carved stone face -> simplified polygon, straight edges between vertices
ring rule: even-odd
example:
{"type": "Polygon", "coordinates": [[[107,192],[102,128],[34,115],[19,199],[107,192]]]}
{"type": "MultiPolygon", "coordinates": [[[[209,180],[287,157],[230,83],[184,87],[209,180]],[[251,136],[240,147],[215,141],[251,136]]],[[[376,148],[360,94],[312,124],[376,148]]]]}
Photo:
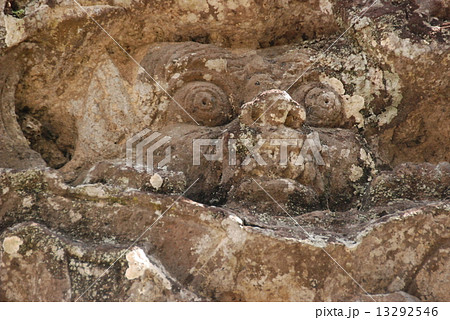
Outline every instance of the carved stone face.
{"type": "MultiPolygon", "coordinates": [[[[142,61],[142,65],[165,90],[158,88],[146,73],[139,73],[135,87],[149,89],[144,92],[141,88],[142,110],[153,116],[148,127],[171,138],[172,158],[165,169],[171,171],[183,171],[189,184],[200,179],[187,195],[198,201],[211,204],[244,205],[259,211],[284,212],[270,199],[264,203],[263,189],[267,189],[292,212],[298,213],[322,207],[344,208],[357,198],[361,185],[368,181],[373,163],[368,151],[361,146],[357,132],[351,129],[352,123],[345,115],[342,96],[331,86],[317,81],[303,83],[292,88],[291,94],[274,88],[282,84],[283,67],[257,54],[235,54],[211,45],[204,45],[194,43],[160,44],[151,48],[142,61]],[[199,165],[193,164],[194,139],[217,139],[221,141],[219,146],[200,149],[200,154],[216,154],[221,150],[221,157],[212,161],[201,155],[199,165]],[[172,96],[174,100],[167,98],[166,93],[172,96]]],[[[155,154],[156,160],[165,158],[164,149],[155,154]]]]}

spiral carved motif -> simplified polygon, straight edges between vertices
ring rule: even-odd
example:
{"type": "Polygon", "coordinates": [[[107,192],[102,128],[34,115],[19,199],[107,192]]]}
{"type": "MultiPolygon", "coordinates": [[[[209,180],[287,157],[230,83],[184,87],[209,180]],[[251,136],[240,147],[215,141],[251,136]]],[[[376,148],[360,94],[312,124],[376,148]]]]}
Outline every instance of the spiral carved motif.
{"type": "MultiPolygon", "coordinates": [[[[212,127],[226,124],[232,120],[233,116],[233,108],[227,96],[223,90],[213,83],[200,81],[195,81],[186,84],[175,93],[174,98],[186,111],[190,115],[201,125],[212,127]]],[[[193,119],[185,118],[188,121],[193,119]]]]}
{"type": "Polygon", "coordinates": [[[340,127],[345,120],[343,106],[341,98],[337,92],[332,88],[330,86],[319,83],[314,83],[302,86],[296,89],[291,95],[294,100],[304,105],[307,113],[307,117],[306,124],[315,127],[340,127]]]}

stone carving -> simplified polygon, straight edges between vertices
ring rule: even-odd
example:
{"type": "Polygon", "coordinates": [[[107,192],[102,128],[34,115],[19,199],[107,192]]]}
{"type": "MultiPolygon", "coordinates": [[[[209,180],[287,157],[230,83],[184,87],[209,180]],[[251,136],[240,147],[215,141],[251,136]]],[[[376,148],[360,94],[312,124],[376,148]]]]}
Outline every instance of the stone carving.
{"type": "MultiPolygon", "coordinates": [[[[198,183],[188,192],[187,196],[204,203],[215,204],[236,201],[245,202],[244,193],[238,192],[241,183],[247,184],[250,178],[257,179],[264,185],[273,184],[288,195],[289,211],[298,213],[313,208],[348,208],[358,197],[373,174],[375,167],[370,151],[361,144],[362,138],[351,127],[353,118],[347,117],[344,111],[343,98],[329,85],[318,82],[303,84],[295,88],[292,94],[298,101],[294,100],[287,92],[279,90],[266,90],[262,87],[259,94],[246,103],[249,93],[241,88],[248,88],[249,82],[261,86],[260,80],[256,80],[253,73],[268,77],[267,70],[262,61],[252,67],[252,61],[213,46],[191,43],[157,45],[150,49],[142,61],[142,66],[151,72],[166,90],[161,90],[152,83],[147,74],[140,74],[135,85],[142,97],[149,97],[148,101],[160,101],[166,93],[173,94],[174,101],[158,104],[143,103],[142,108],[152,115],[149,128],[172,138],[169,145],[175,155],[167,166],[169,172],[183,171],[188,185],[197,179],[198,183]],[[223,139],[224,155],[221,161],[206,161],[202,158],[200,166],[192,165],[193,141],[197,138],[223,139]],[[229,142],[236,139],[238,152],[235,166],[227,162],[231,152],[229,142]],[[249,159],[251,147],[259,143],[260,162],[249,159]],[[283,138],[293,145],[281,147],[270,143],[283,138]],[[290,161],[280,166],[282,149],[290,161]],[[321,159],[312,159],[315,153],[321,159]],[[298,190],[308,190],[306,194],[298,190]],[[250,67],[253,72],[246,72],[250,67]],[[230,190],[233,196],[228,196],[230,190]]],[[[269,199],[257,201],[265,207],[273,200],[269,199]]],[[[284,209],[271,205],[273,212],[282,213],[284,209]]],[[[165,152],[162,148],[155,156],[164,157],[165,152]]],[[[273,74],[281,72],[275,67],[271,67],[273,74]]],[[[274,81],[265,85],[273,85],[274,81]]]]}

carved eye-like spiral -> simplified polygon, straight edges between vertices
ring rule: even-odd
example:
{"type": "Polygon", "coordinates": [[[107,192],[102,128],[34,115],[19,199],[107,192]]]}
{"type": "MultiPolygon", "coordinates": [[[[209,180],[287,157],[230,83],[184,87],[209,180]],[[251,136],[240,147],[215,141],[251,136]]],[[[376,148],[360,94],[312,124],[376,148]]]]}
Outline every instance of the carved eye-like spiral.
{"type": "Polygon", "coordinates": [[[214,84],[209,82],[195,81],[186,84],[175,93],[174,98],[200,125],[208,126],[210,127],[223,125],[231,121],[233,117],[233,108],[229,101],[227,96],[223,90],[214,84]]]}
{"type": "Polygon", "coordinates": [[[341,126],[344,120],[343,108],[340,96],[329,86],[322,84],[309,84],[298,88],[292,93],[292,98],[305,106],[307,113],[307,124],[312,126],[323,127],[337,127],[341,126]]]}

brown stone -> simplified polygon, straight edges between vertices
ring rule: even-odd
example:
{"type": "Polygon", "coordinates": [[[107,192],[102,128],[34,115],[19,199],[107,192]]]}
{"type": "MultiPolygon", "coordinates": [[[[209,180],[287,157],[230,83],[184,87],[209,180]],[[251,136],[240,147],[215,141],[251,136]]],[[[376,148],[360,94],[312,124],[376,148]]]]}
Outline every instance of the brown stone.
{"type": "Polygon", "coordinates": [[[0,1],[0,301],[449,301],[449,256],[450,116],[448,105],[449,6],[444,0],[380,2],[361,15],[368,5],[363,1],[208,0],[182,1],[80,1],[82,8],[70,1],[0,1]],[[162,144],[153,152],[149,147],[156,141],[162,144]],[[130,138],[141,133],[130,148],[130,138]],[[154,169],[144,166],[153,158],[154,169]],[[203,138],[203,147],[193,143],[203,138]],[[109,33],[103,32],[91,17],[109,33]]]}

